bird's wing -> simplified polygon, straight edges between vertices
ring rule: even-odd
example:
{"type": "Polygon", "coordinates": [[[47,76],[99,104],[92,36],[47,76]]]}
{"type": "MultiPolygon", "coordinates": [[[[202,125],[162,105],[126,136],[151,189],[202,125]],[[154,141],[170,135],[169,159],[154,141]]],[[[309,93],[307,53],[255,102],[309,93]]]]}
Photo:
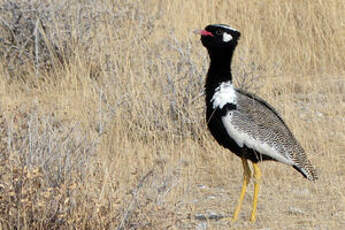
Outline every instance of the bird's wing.
{"type": "Polygon", "coordinates": [[[254,94],[248,92],[242,89],[236,89],[236,90],[238,93],[247,97],[247,99],[251,99],[254,100],[259,103],[266,107],[267,107],[267,109],[271,110],[271,112],[275,114],[278,119],[288,128],[281,116],[275,108],[265,101],[265,100],[258,96],[254,94]]]}
{"type": "Polygon", "coordinates": [[[236,90],[237,102],[237,108],[226,113],[222,118],[223,125],[227,131],[228,135],[232,137],[240,147],[246,146],[256,152],[266,156],[289,165],[295,165],[296,154],[304,154],[304,151],[295,138],[281,117],[275,109],[262,99],[256,96],[240,90],[236,90]]]}

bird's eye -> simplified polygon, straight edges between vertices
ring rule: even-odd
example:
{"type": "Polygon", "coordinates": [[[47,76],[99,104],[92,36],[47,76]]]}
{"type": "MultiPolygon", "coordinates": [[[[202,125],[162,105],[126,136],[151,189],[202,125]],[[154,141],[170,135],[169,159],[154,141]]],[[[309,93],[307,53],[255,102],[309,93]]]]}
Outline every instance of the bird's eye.
{"type": "Polygon", "coordinates": [[[218,35],[220,35],[224,32],[221,30],[217,30],[216,33],[218,35]]]}

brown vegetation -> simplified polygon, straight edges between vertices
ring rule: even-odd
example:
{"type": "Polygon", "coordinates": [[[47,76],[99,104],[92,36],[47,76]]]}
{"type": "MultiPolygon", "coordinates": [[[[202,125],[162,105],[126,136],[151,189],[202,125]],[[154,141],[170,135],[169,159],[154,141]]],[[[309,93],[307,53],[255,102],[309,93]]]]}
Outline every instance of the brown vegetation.
{"type": "Polygon", "coordinates": [[[277,0],[255,1],[125,1],[67,1],[2,1],[0,7],[0,207],[0,229],[207,229],[335,229],[342,229],[345,223],[345,64],[345,5],[343,0],[317,1],[281,1],[277,0]],[[263,184],[259,199],[257,223],[249,223],[252,189],[250,185],[238,222],[231,224],[217,217],[231,216],[239,195],[242,177],[242,170],[239,158],[217,145],[206,129],[204,118],[203,84],[208,65],[207,53],[192,31],[211,23],[227,23],[240,30],[242,35],[234,60],[233,68],[236,84],[247,88],[264,98],[277,108],[308,153],[309,157],[319,172],[319,180],[311,184],[290,167],[274,162],[263,163],[263,184]]]}

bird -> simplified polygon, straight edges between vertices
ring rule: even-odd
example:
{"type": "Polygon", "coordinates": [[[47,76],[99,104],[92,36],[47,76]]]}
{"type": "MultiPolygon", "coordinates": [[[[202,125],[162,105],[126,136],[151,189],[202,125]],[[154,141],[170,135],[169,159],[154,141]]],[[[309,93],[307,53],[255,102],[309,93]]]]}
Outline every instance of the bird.
{"type": "Polygon", "coordinates": [[[248,185],[252,176],[252,173],[248,162],[252,163],[254,182],[254,193],[250,221],[255,223],[258,197],[262,173],[258,163],[269,160],[283,163],[293,167],[308,180],[315,181],[318,177],[315,169],[308,159],[304,149],[295,137],[279,113],[268,102],[256,95],[239,88],[234,87],[232,80],[231,64],[234,52],[239,40],[241,33],[237,30],[226,24],[209,24],[204,29],[194,30],[195,33],[200,35],[200,39],[203,46],[207,49],[210,60],[209,68],[206,77],[205,87],[206,113],[206,121],[208,129],[217,142],[222,146],[241,158],[244,172],[243,175],[243,183],[239,199],[231,220],[233,222],[237,220],[246,191],[248,185]]]}

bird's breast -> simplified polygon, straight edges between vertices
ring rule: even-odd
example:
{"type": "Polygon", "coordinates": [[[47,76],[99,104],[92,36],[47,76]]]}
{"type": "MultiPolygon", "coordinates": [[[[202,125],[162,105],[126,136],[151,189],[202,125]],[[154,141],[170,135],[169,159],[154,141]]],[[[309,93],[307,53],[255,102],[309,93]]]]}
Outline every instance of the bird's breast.
{"type": "Polygon", "coordinates": [[[231,82],[229,81],[225,82],[223,82],[219,84],[219,85],[215,90],[213,95],[210,101],[212,105],[212,108],[215,109],[220,108],[218,109],[223,109],[224,106],[228,104],[236,106],[237,101],[236,98],[236,92],[231,82]]]}

